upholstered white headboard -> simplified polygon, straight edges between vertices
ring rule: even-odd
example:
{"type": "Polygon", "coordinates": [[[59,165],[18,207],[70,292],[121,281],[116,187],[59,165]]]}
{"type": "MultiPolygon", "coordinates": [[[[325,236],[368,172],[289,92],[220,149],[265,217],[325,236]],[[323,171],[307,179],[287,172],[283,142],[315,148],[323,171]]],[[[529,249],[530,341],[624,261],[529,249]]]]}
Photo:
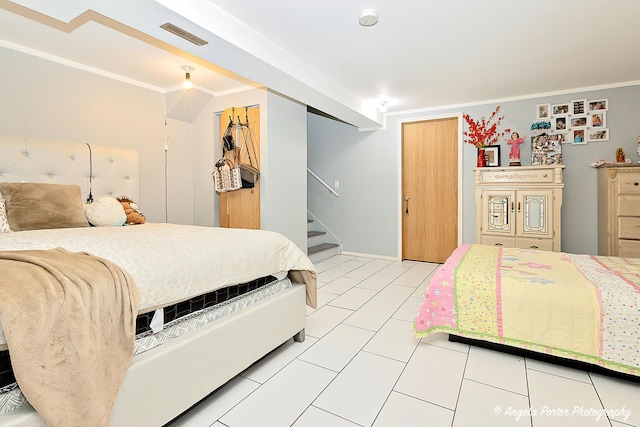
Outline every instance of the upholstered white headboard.
{"type": "Polygon", "coordinates": [[[134,200],[139,200],[139,157],[137,151],[123,148],[82,143],[58,141],[7,135],[0,135],[0,182],[26,182],[76,184],[81,187],[83,198],[88,198],[90,188],[94,199],[107,195],[116,196],[125,195],[134,200]]]}

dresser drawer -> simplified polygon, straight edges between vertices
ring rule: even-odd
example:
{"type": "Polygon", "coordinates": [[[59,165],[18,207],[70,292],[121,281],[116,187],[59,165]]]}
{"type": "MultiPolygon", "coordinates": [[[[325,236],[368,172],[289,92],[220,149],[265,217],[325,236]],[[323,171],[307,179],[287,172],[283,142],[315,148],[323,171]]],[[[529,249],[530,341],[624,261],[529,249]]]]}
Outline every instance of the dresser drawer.
{"type": "Polygon", "coordinates": [[[554,170],[552,169],[544,168],[539,170],[533,169],[524,169],[520,171],[508,170],[503,170],[499,169],[495,170],[483,170],[481,176],[482,184],[493,183],[507,183],[511,184],[524,183],[554,183],[554,170]]]}
{"type": "Polygon", "coordinates": [[[618,177],[618,194],[633,194],[640,195],[640,173],[629,173],[619,172],[618,177]]]}
{"type": "Polygon", "coordinates": [[[549,251],[553,250],[553,239],[546,239],[524,238],[516,238],[516,244],[518,248],[529,249],[536,249],[549,251]]]}
{"type": "Polygon", "coordinates": [[[640,217],[640,194],[636,195],[624,194],[626,195],[618,195],[618,214],[621,216],[635,216],[640,217]]]}
{"type": "Polygon", "coordinates": [[[492,236],[482,235],[480,244],[485,245],[491,245],[507,247],[516,247],[515,238],[511,237],[496,236],[492,236]]]}
{"type": "Polygon", "coordinates": [[[618,238],[623,239],[640,239],[640,218],[632,217],[618,217],[618,238]]]}
{"type": "Polygon", "coordinates": [[[630,240],[625,240],[619,239],[619,250],[618,256],[622,257],[633,258],[640,258],[640,241],[630,240]]]}

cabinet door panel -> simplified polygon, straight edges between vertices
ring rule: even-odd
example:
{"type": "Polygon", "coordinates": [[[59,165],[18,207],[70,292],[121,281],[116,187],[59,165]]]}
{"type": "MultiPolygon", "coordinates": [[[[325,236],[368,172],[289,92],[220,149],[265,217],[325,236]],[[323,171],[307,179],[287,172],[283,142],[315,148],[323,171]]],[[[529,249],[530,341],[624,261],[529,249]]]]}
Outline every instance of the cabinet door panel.
{"type": "Polygon", "coordinates": [[[511,191],[485,191],[483,195],[483,212],[482,225],[484,234],[503,235],[515,236],[515,228],[514,224],[515,220],[515,205],[514,198],[515,192],[511,191]]]}
{"type": "Polygon", "coordinates": [[[533,190],[529,191],[517,191],[517,206],[516,210],[517,216],[517,235],[525,236],[546,237],[552,236],[552,220],[551,216],[552,190],[533,190]]]}

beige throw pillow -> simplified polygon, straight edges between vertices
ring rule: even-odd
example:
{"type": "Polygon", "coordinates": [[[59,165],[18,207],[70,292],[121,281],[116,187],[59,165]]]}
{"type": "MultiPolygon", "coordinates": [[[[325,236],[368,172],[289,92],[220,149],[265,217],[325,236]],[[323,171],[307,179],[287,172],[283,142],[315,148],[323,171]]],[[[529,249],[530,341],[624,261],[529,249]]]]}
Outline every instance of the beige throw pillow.
{"type": "Polygon", "coordinates": [[[20,231],[38,229],[68,228],[75,227],[89,227],[85,214],[80,187],[76,185],[33,183],[11,183],[5,182],[0,184],[0,193],[4,196],[7,217],[9,225],[12,231],[20,231]]]}

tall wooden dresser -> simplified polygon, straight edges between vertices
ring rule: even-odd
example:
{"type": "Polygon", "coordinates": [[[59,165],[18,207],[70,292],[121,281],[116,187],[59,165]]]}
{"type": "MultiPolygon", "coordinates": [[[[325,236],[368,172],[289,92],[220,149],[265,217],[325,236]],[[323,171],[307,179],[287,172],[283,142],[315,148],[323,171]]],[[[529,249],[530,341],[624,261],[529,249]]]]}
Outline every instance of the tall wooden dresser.
{"type": "Polygon", "coordinates": [[[562,175],[564,165],[555,165],[551,166],[528,166],[497,168],[475,168],[475,188],[477,244],[539,249],[559,252],[561,248],[561,213],[563,184],[562,175]]]}
{"type": "Polygon", "coordinates": [[[598,169],[598,254],[603,255],[626,257],[640,257],[640,164],[626,166],[622,165],[610,166],[603,166],[598,169]]]}

